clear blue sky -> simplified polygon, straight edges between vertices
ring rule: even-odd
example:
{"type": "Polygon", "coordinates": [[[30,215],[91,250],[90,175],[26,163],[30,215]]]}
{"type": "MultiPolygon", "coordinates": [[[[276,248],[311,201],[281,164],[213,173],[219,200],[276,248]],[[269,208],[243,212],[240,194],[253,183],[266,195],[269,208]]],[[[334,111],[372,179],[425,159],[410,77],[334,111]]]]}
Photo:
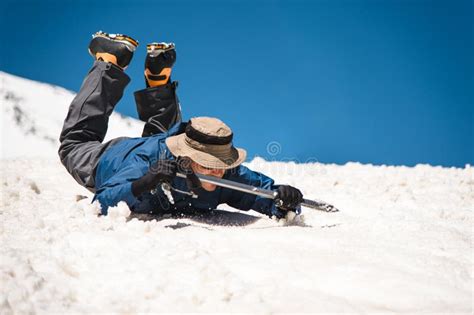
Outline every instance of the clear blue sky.
{"type": "Polygon", "coordinates": [[[176,43],[178,59],[173,72],[173,78],[180,81],[179,94],[186,118],[202,115],[219,117],[234,129],[236,144],[248,149],[250,158],[257,155],[270,159],[292,159],[339,163],[358,161],[365,163],[414,165],[420,163],[449,166],[463,166],[467,163],[474,164],[473,143],[474,60],[473,1],[222,1],[216,2],[180,1],[100,1],[1,1],[0,25],[2,30],[0,69],[18,75],[55,84],[77,92],[91,64],[87,49],[91,34],[97,30],[132,35],[141,43],[127,72],[133,79],[116,110],[137,118],[132,91],[144,88],[143,66],[147,43],[154,41],[172,41],[176,43]],[[275,156],[267,154],[267,144],[273,141],[281,143],[281,153],[275,156]]]}

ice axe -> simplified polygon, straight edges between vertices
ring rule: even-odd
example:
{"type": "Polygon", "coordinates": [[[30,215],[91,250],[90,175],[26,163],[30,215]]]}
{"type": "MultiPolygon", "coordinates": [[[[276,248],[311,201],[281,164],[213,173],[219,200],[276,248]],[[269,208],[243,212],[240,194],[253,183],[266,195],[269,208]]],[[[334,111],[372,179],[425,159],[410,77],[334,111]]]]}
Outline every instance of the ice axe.
{"type": "MultiPolygon", "coordinates": [[[[277,206],[282,202],[278,198],[278,193],[275,191],[252,186],[250,185],[244,184],[221,178],[200,174],[195,174],[201,181],[225,188],[226,188],[251,194],[270,199],[275,200],[277,206]]],[[[313,209],[326,212],[338,212],[339,210],[335,207],[323,201],[319,200],[315,200],[303,199],[300,205],[313,209]]],[[[178,171],[177,176],[183,178],[188,176],[178,171]]]]}

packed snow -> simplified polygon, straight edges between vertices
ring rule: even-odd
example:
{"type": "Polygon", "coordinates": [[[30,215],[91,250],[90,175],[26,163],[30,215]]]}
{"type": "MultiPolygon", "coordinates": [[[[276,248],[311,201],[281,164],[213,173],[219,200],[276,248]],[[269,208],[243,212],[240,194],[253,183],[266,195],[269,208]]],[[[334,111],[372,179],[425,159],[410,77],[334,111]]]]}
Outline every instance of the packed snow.
{"type": "MultiPolygon", "coordinates": [[[[332,203],[342,211],[328,214],[306,208],[296,223],[272,220],[253,211],[240,212],[224,205],[221,211],[199,217],[136,216],[122,203],[110,210],[108,216],[98,216],[98,205],[91,203],[92,195],[74,181],[51,151],[43,157],[27,157],[9,142],[1,150],[10,157],[1,159],[0,244],[0,314],[67,313],[91,313],[108,312],[126,314],[149,312],[176,312],[317,313],[473,313],[473,242],[474,169],[468,165],[464,168],[447,168],[419,165],[415,167],[362,165],[358,163],[339,165],[315,163],[304,164],[271,162],[256,158],[245,165],[272,176],[278,182],[298,186],[307,198],[318,198],[332,203]]],[[[52,87],[30,81],[31,88],[23,87],[26,94],[52,87]]],[[[48,126],[46,115],[34,118],[38,126],[48,126]]],[[[23,99],[24,106],[32,105],[19,91],[15,95],[23,99]]],[[[6,108],[2,94],[2,116],[6,108]]],[[[56,151],[45,144],[41,149],[56,151]]],[[[51,127],[51,134],[60,132],[51,127]]],[[[69,100],[72,96],[59,95],[69,100]]]]}
{"type": "MultiPolygon", "coordinates": [[[[59,145],[59,135],[70,104],[75,94],[63,88],[22,78],[0,71],[0,91],[1,109],[0,113],[1,129],[1,137],[0,152],[2,158],[11,158],[21,156],[29,157],[36,156],[56,158],[59,145]]],[[[121,136],[135,137],[141,134],[143,123],[130,117],[125,117],[115,111],[110,117],[109,128],[105,141],[121,136]]]]}

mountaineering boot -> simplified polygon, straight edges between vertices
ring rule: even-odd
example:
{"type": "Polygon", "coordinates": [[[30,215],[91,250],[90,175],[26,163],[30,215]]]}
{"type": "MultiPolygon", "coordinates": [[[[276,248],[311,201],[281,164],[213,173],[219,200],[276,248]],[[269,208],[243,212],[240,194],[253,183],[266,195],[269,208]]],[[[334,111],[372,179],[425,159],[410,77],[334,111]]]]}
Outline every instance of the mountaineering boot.
{"type": "Polygon", "coordinates": [[[147,87],[154,87],[158,86],[163,85],[169,82],[171,74],[171,69],[174,64],[176,60],[176,54],[175,47],[174,43],[158,43],[154,42],[147,45],[147,56],[145,62],[145,79],[147,87]]]}
{"type": "Polygon", "coordinates": [[[95,59],[111,63],[123,69],[127,67],[133,56],[135,50],[138,45],[138,41],[126,35],[120,34],[110,34],[100,31],[92,35],[92,39],[89,45],[89,52],[95,59]]]}

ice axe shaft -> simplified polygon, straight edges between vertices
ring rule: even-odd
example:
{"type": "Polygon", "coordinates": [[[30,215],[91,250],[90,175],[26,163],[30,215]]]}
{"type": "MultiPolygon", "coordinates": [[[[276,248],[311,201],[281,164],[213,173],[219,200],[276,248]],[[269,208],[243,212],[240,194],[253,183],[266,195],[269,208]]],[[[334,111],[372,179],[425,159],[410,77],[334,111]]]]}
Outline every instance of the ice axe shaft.
{"type": "MultiPolygon", "coordinates": [[[[274,191],[253,186],[236,182],[221,178],[200,174],[195,174],[201,181],[225,188],[243,192],[274,200],[277,200],[278,195],[276,191],[274,191]]],[[[326,212],[338,212],[339,210],[333,206],[324,202],[319,200],[315,200],[303,199],[300,205],[313,209],[326,212]]],[[[182,178],[186,178],[186,175],[178,172],[177,176],[182,178]]]]}

